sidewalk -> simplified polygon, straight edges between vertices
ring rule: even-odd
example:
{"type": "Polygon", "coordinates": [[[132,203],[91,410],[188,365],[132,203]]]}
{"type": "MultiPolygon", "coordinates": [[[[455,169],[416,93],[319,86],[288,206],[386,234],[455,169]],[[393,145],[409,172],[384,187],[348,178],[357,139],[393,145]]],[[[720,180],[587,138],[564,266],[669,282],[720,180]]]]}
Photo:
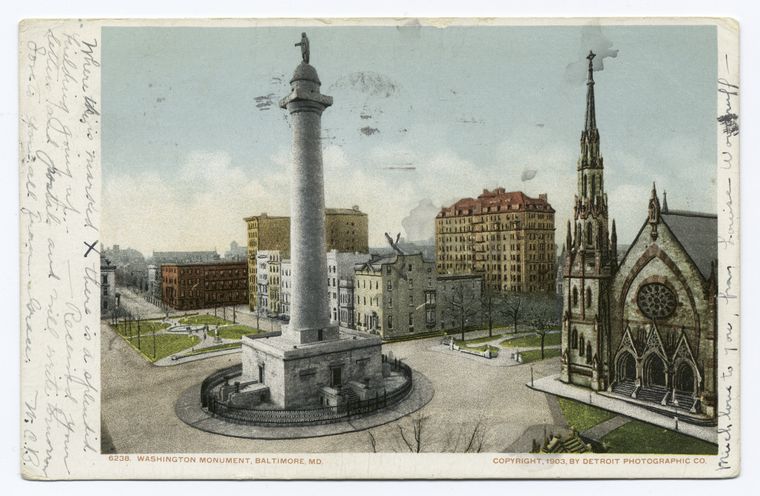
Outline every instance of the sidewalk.
{"type": "Polygon", "coordinates": [[[608,434],[618,428],[630,422],[632,419],[624,416],[618,415],[599,424],[581,433],[581,436],[597,442],[601,442],[601,439],[608,434]]]}
{"type": "Polygon", "coordinates": [[[652,424],[712,443],[717,443],[717,428],[713,426],[703,426],[691,424],[684,421],[679,421],[677,429],[673,417],[663,415],[625,401],[599,394],[589,389],[563,383],[559,379],[559,373],[534,380],[533,385],[527,384],[529,388],[584,403],[628,417],[652,424]]]}

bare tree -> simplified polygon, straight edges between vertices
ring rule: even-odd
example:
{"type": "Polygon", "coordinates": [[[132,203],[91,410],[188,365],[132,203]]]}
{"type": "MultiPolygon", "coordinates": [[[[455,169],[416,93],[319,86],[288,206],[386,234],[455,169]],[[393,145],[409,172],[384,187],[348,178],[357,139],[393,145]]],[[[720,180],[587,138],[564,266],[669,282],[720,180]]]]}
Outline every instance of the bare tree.
{"type": "Polygon", "coordinates": [[[414,453],[419,453],[422,451],[423,443],[423,434],[424,428],[429,417],[420,415],[419,414],[411,417],[411,433],[407,431],[401,423],[397,425],[401,439],[408,450],[414,453]]]}
{"type": "Polygon", "coordinates": [[[470,318],[475,317],[479,312],[480,303],[477,298],[474,291],[467,291],[463,282],[454,282],[449,291],[444,290],[444,315],[449,318],[453,319],[458,324],[462,341],[465,341],[465,330],[466,324],[470,318]]]}
{"type": "MultiPolygon", "coordinates": [[[[487,424],[482,417],[472,422],[462,424],[447,422],[440,424],[435,422],[431,424],[431,418],[417,413],[404,419],[396,425],[396,429],[383,434],[381,438],[385,441],[394,441],[397,449],[414,453],[429,452],[475,453],[483,452],[487,434],[487,424]]],[[[372,432],[368,431],[370,446],[373,452],[378,452],[377,440],[372,432]]]]}
{"type": "Polygon", "coordinates": [[[369,439],[370,444],[373,453],[377,453],[377,442],[375,437],[371,430],[368,430],[367,432],[369,439]]]}
{"type": "Polygon", "coordinates": [[[446,452],[473,453],[478,453],[483,451],[485,441],[487,437],[487,433],[486,424],[481,416],[474,423],[457,426],[455,432],[446,432],[445,439],[442,451],[446,452]]]}
{"type": "Polygon", "coordinates": [[[526,297],[522,293],[512,292],[505,295],[500,313],[512,321],[513,325],[513,333],[517,333],[517,327],[524,310],[526,297]]]}
{"type": "Polygon", "coordinates": [[[488,328],[488,336],[492,338],[493,332],[493,326],[497,316],[500,312],[500,296],[490,288],[486,288],[482,294],[480,304],[481,315],[484,323],[486,323],[488,328]]]}
{"type": "Polygon", "coordinates": [[[550,324],[554,320],[555,312],[555,299],[549,296],[537,295],[530,302],[527,309],[528,318],[535,332],[540,338],[541,359],[545,359],[545,342],[546,332],[550,324]]]}

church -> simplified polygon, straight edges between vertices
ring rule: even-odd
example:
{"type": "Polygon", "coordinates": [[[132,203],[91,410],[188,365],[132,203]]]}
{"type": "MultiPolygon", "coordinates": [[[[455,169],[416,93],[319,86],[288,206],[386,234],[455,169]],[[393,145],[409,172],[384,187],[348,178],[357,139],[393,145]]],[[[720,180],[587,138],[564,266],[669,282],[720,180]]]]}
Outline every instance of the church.
{"type": "Polygon", "coordinates": [[[654,184],[648,199],[648,215],[626,253],[618,257],[616,227],[613,219],[609,230],[608,200],[604,188],[604,166],[595,114],[593,68],[594,55],[592,51],[589,55],[585,125],[581,135],[573,223],[568,220],[563,277],[561,380],[566,383],[589,388],[593,391],[693,423],[711,425],[716,424],[716,369],[717,215],[668,209],[666,194],[661,203],[654,184]]]}

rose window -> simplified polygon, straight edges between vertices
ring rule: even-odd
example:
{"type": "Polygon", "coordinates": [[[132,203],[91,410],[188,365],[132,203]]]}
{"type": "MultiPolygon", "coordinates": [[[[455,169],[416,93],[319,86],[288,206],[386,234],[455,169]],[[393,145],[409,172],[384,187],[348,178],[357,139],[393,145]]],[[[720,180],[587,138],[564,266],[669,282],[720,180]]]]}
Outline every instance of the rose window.
{"type": "Polygon", "coordinates": [[[639,289],[637,297],[637,303],[641,311],[648,317],[654,320],[664,319],[672,315],[676,308],[677,302],[675,294],[665,285],[658,283],[651,283],[643,286],[639,289]]]}

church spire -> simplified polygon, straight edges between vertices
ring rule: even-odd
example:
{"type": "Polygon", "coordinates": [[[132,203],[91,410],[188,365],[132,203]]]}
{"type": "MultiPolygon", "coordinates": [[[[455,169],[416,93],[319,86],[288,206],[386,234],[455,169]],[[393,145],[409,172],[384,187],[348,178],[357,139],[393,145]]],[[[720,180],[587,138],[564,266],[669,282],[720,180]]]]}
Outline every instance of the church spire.
{"type": "Polygon", "coordinates": [[[579,162],[579,169],[591,168],[600,169],[604,166],[599,149],[599,133],[597,127],[595,112],[595,103],[593,71],[593,61],[596,55],[591,50],[587,58],[588,62],[587,93],[584,129],[581,134],[581,156],[579,162]]]}
{"type": "Polygon", "coordinates": [[[588,60],[587,97],[585,120],[585,126],[584,130],[588,132],[596,129],[595,110],[594,91],[593,68],[593,60],[596,55],[593,51],[589,51],[589,55],[586,57],[588,60]]]}

